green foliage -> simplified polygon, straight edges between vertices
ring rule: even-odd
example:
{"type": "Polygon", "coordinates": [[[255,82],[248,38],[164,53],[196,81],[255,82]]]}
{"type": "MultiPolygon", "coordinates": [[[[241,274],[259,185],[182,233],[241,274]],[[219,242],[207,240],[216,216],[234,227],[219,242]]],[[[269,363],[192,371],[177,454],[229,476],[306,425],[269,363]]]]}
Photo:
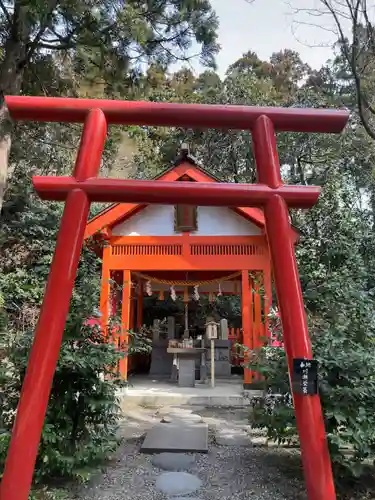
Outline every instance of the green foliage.
{"type": "MultiPolygon", "coordinates": [[[[314,357],[319,363],[320,394],[325,418],[325,425],[332,459],[337,471],[341,474],[358,477],[375,458],[375,435],[374,431],[375,419],[373,410],[375,402],[374,392],[375,386],[375,362],[372,352],[373,340],[367,347],[350,337],[350,327],[327,322],[319,327],[318,331],[313,336],[314,357]]],[[[261,351],[257,360],[252,366],[264,375],[267,381],[267,392],[265,397],[255,400],[251,420],[252,426],[266,429],[269,438],[282,444],[298,442],[293,407],[289,389],[289,384],[285,354],[281,348],[265,347],[261,351]]]]}
{"type": "Polygon", "coordinates": [[[0,86],[4,93],[17,93],[21,90],[26,71],[36,71],[41,60],[55,60],[76,84],[82,83],[87,87],[98,85],[102,87],[105,94],[118,95],[128,91],[134,81],[142,72],[142,65],[146,62],[156,62],[164,67],[179,60],[189,60],[194,42],[203,63],[212,67],[218,49],[216,29],[219,24],[208,0],[192,0],[144,1],[140,0],[99,2],[85,1],[57,1],[47,4],[41,0],[31,5],[15,0],[1,5],[0,14],[0,29],[4,45],[0,86]]]}
{"type": "MultiPolygon", "coordinates": [[[[72,477],[82,480],[87,480],[94,465],[101,462],[113,453],[118,443],[116,436],[116,424],[119,416],[116,395],[116,389],[121,382],[107,378],[115,367],[117,362],[125,354],[115,350],[114,346],[105,342],[99,331],[81,325],[77,315],[68,325],[62,346],[58,365],[53,383],[36,466],[35,481],[57,477],[72,477]],[[80,334],[76,335],[77,328],[80,334]]],[[[5,452],[24,375],[28,356],[33,337],[29,331],[19,335],[4,335],[2,339],[2,349],[7,362],[2,371],[1,397],[2,401],[1,419],[2,423],[1,457],[4,461],[5,452]]]]}

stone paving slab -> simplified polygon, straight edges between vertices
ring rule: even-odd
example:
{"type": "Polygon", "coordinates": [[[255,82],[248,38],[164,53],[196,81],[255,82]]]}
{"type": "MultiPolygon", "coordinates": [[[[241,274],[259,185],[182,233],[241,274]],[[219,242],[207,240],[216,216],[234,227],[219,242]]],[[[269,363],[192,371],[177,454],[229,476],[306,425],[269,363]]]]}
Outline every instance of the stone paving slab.
{"type": "Polygon", "coordinates": [[[155,485],[156,489],[169,496],[188,495],[195,492],[202,486],[202,482],[197,476],[184,472],[167,472],[160,475],[157,479],[155,485]]]}
{"type": "Polygon", "coordinates": [[[242,446],[252,446],[251,440],[248,434],[244,431],[237,429],[226,428],[228,429],[223,429],[217,430],[216,435],[216,443],[221,446],[233,446],[237,447],[242,446]]]}
{"type": "Polygon", "coordinates": [[[180,496],[178,497],[174,497],[169,500],[202,500],[198,497],[184,496],[180,496]]]}
{"type": "Polygon", "coordinates": [[[175,423],[177,424],[181,422],[182,423],[202,423],[203,421],[202,417],[198,415],[192,413],[190,414],[172,414],[163,416],[161,420],[162,423],[175,423]]]}
{"type": "Polygon", "coordinates": [[[167,453],[154,454],[151,460],[153,465],[162,469],[170,471],[182,471],[187,469],[193,465],[194,461],[194,456],[189,454],[179,453],[167,453]]]}
{"type": "Polygon", "coordinates": [[[190,452],[208,453],[208,425],[205,423],[194,423],[182,421],[181,422],[163,423],[156,424],[148,431],[141,447],[141,452],[146,453],[179,452],[179,453],[190,452]]]}

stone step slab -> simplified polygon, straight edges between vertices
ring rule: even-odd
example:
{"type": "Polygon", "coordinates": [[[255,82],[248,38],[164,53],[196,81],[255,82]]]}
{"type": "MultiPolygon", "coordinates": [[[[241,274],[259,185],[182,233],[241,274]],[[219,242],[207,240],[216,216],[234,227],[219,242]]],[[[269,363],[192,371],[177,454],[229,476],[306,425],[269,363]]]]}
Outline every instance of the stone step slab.
{"type": "Polygon", "coordinates": [[[201,498],[192,496],[178,496],[180,497],[175,497],[168,499],[171,500],[201,500],[201,498]]]}
{"type": "Polygon", "coordinates": [[[252,446],[251,438],[248,433],[239,429],[221,429],[216,431],[215,439],[217,444],[221,446],[234,446],[232,447],[252,446]]]}
{"type": "Polygon", "coordinates": [[[186,471],[189,467],[193,465],[194,461],[194,456],[183,453],[173,453],[163,452],[165,453],[156,454],[152,457],[151,461],[153,465],[162,469],[169,471],[186,471]]]}
{"type": "Polygon", "coordinates": [[[196,492],[202,486],[202,482],[197,476],[184,472],[167,472],[162,474],[157,478],[155,486],[157,490],[161,491],[164,494],[170,496],[182,496],[189,495],[196,492]]]}
{"type": "Polygon", "coordinates": [[[176,423],[180,422],[197,423],[201,423],[203,422],[203,418],[199,415],[191,413],[171,413],[171,414],[163,416],[161,420],[162,423],[176,423]]]}
{"type": "Polygon", "coordinates": [[[208,453],[208,425],[205,423],[193,423],[185,421],[177,421],[169,423],[159,423],[153,426],[147,433],[141,447],[141,452],[150,454],[167,452],[182,453],[191,452],[208,453]]]}

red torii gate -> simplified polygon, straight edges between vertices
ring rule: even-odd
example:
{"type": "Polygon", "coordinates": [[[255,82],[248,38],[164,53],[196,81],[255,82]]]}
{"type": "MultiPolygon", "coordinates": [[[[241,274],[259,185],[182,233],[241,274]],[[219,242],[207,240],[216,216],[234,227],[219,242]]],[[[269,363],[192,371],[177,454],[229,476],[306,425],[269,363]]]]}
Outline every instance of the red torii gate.
{"type": "MultiPolygon", "coordinates": [[[[81,99],[7,96],[6,103],[13,119],[46,122],[73,122],[84,123],[81,141],[72,177],[33,177],[33,185],[42,199],[66,201],[39,319],[23,385],[0,490],[0,500],[27,500],[31,485],[32,477],[51,386],[57,362],[91,202],[129,202],[173,204],[180,203],[213,206],[258,206],[264,209],[267,234],[272,260],[290,375],[292,377],[294,360],[313,360],[294,249],[290,236],[289,207],[311,208],[317,200],[321,189],[316,187],[282,185],[276,144],[275,131],[338,133],[344,128],[349,116],[348,112],[325,109],[284,108],[158,103],[81,99]],[[246,129],[251,131],[258,177],[258,184],[175,183],[146,181],[132,181],[97,178],[106,137],[108,124],[123,124],[232,129],[246,129]]],[[[335,500],[336,498],[320,400],[317,393],[309,394],[298,392],[293,384],[292,390],[306,484],[309,500],[335,500]]]]}

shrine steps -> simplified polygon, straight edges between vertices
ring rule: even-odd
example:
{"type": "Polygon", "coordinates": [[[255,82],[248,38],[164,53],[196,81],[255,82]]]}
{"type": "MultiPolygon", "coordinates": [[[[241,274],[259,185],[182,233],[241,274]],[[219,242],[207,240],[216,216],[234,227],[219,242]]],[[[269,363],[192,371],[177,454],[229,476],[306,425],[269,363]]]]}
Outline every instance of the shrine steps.
{"type": "Polygon", "coordinates": [[[166,379],[155,379],[145,376],[135,377],[129,380],[129,387],[118,393],[121,407],[124,408],[131,406],[147,406],[151,407],[174,406],[181,406],[186,405],[190,406],[213,407],[243,407],[250,406],[252,398],[261,394],[261,391],[248,391],[244,394],[242,383],[242,377],[232,377],[228,379],[217,379],[213,389],[208,383],[204,385],[197,383],[194,388],[182,388],[166,379]]]}

